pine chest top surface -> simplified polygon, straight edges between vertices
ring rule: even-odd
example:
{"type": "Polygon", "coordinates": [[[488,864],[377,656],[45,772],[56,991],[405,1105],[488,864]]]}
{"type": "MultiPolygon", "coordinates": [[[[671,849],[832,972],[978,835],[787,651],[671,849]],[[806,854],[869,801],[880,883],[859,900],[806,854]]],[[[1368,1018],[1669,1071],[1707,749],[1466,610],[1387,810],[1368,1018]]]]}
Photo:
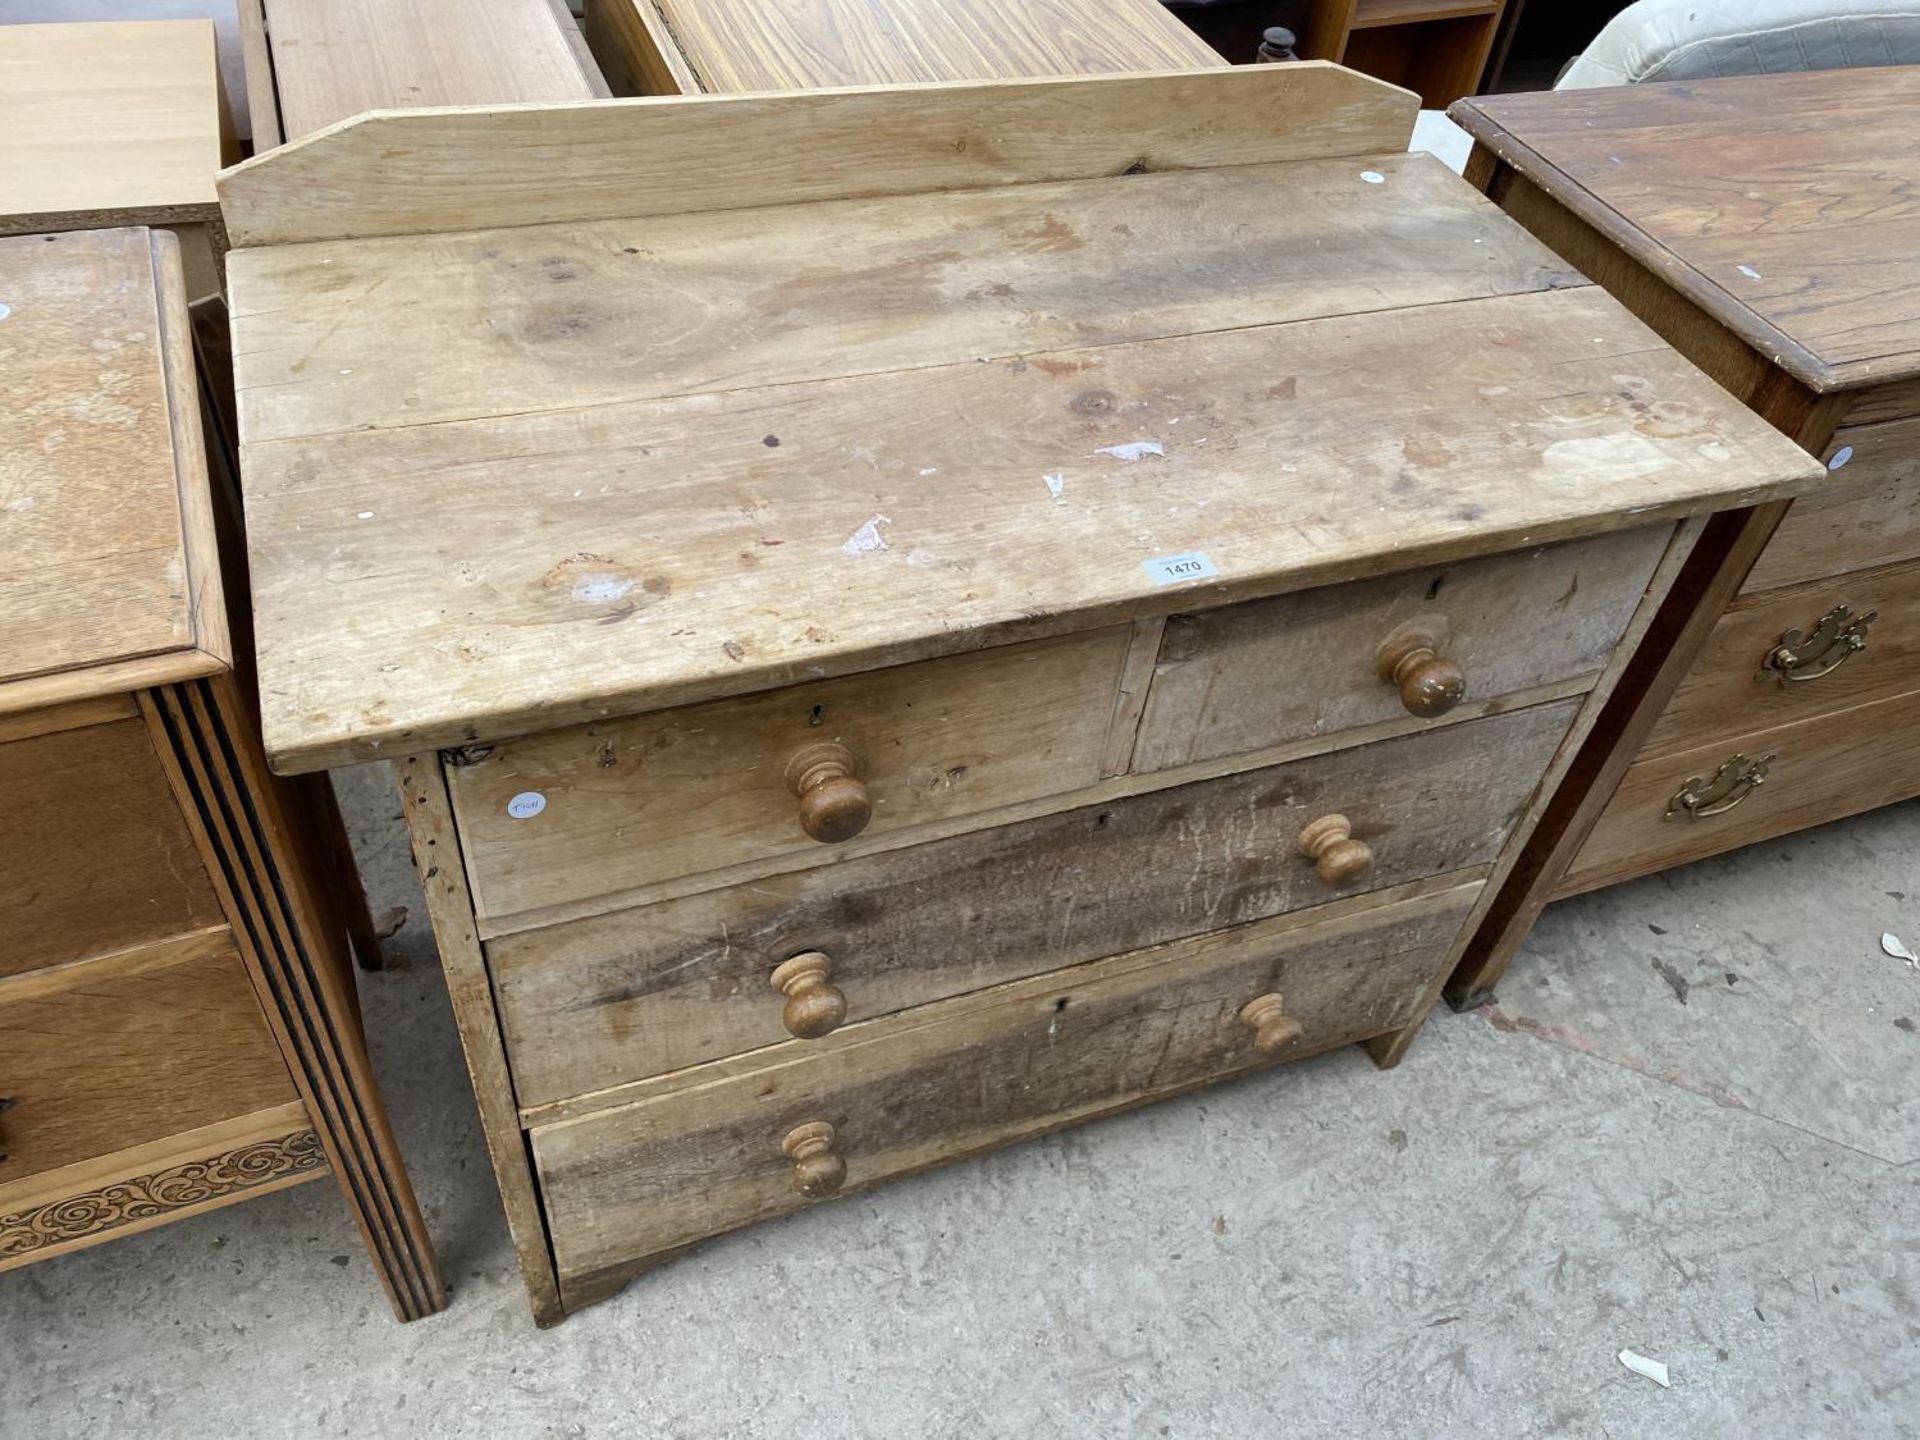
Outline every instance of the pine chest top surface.
{"type": "MultiPolygon", "coordinates": [[[[1290,131],[1260,126],[1228,163],[1132,166],[1126,156],[1156,144],[1151,116],[1120,133],[1076,81],[1062,145],[1092,157],[1086,175],[941,190],[939,167],[981,164],[983,86],[871,94],[830,117],[873,144],[867,104],[912,107],[890,131],[929,175],[923,191],[637,215],[589,214],[544,224],[472,227],[501,213],[497,196],[459,206],[467,228],[428,230],[400,186],[378,232],[239,250],[231,266],[265,732],[284,769],[477,741],[1154,613],[1186,609],[1792,493],[1819,469],[1436,162],[1391,152],[1390,126],[1358,123],[1361,155],[1307,151],[1299,88],[1345,71],[1308,68],[1248,84],[1244,71],[1186,78],[1165,149],[1218,148],[1236,106],[1264,94],[1294,108],[1290,131]],[[954,96],[972,105],[958,145],[923,143],[954,96]],[[1193,96],[1225,96],[1217,120],[1193,96]]],[[[708,126],[706,149],[672,138],[689,187],[712,186],[746,112],[686,107],[744,105],[790,135],[816,110],[819,95],[663,102],[678,110],[543,116],[529,146],[554,146],[566,125],[708,126]]],[[[387,149],[452,144],[453,116],[366,139],[387,149]]],[[[339,209],[313,219],[324,233],[376,229],[339,209]]],[[[329,172],[312,156],[287,181],[322,190],[329,172]]],[[[274,227],[236,186],[241,227],[274,227]]],[[[1023,141],[986,148],[1002,168],[1023,141]]]]}
{"type": "Polygon", "coordinates": [[[166,233],[126,229],[0,238],[0,554],[0,711],[105,693],[219,669],[226,640],[196,417],[181,412],[196,403],[176,240],[166,233]]]}
{"type": "Polygon", "coordinates": [[[1889,67],[1476,98],[1458,103],[1452,115],[1489,149],[1788,372],[1817,391],[1845,390],[1920,377],[1920,67],[1889,67]]]}

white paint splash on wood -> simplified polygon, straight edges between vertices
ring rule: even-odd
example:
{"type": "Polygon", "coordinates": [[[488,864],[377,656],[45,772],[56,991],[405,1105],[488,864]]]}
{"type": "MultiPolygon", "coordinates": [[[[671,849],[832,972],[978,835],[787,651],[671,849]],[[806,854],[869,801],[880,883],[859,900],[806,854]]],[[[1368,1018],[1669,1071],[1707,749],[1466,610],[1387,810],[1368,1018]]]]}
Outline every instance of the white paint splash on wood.
{"type": "Polygon", "coordinates": [[[1749,265],[1742,264],[1736,267],[1742,275],[1752,280],[1759,280],[1762,278],[1761,273],[1749,265]]]}
{"type": "Polygon", "coordinates": [[[891,523],[891,518],[876,514],[863,523],[842,546],[843,552],[849,555],[886,551],[888,547],[879,527],[891,523]]]}
{"type": "Polygon", "coordinates": [[[1056,502],[1062,501],[1065,479],[1064,474],[1043,474],[1043,480],[1050,494],[1056,502]]]}
{"type": "Polygon", "coordinates": [[[572,599],[582,603],[606,603],[623,599],[634,587],[634,581],[623,576],[607,575],[584,576],[574,584],[571,591],[572,599]]]}
{"type": "Polygon", "coordinates": [[[1363,182],[1374,185],[1384,184],[1386,179],[1383,173],[1370,170],[1360,172],[1360,177],[1363,182]]]}
{"type": "Polygon", "coordinates": [[[1646,437],[1630,433],[1613,434],[1573,438],[1552,442],[1542,455],[1549,472],[1560,472],[1577,484],[1630,478],[1657,472],[1667,463],[1661,448],[1646,437]]]}
{"type": "Polygon", "coordinates": [[[1107,455],[1117,459],[1130,462],[1137,461],[1148,456],[1163,457],[1165,453],[1164,446],[1156,440],[1144,440],[1101,448],[1097,453],[1107,455]]]}

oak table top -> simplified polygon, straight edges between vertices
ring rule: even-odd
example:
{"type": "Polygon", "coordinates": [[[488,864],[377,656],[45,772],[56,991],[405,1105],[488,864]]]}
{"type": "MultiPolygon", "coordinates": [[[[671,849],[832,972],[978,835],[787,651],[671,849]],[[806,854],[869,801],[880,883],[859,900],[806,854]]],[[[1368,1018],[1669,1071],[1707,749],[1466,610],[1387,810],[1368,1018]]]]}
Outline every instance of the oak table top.
{"type": "Polygon", "coordinates": [[[1792,494],[1819,469],[1438,164],[1403,152],[1414,97],[1333,67],[1310,63],[1176,74],[624,102],[499,113],[400,111],[276,151],[222,180],[236,237],[233,294],[265,731],[277,764],[290,770],[471,742],[1393,570],[1792,494]],[[770,174],[763,157],[800,136],[818,163],[770,174]],[[464,187],[448,177],[462,144],[477,156],[464,187]],[[365,152],[422,158],[389,163],[369,185],[365,152]]]}
{"type": "Polygon", "coordinates": [[[1892,67],[1486,97],[1462,101],[1450,113],[1482,145],[1795,378],[1820,393],[1920,377],[1920,67],[1892,67]]]}

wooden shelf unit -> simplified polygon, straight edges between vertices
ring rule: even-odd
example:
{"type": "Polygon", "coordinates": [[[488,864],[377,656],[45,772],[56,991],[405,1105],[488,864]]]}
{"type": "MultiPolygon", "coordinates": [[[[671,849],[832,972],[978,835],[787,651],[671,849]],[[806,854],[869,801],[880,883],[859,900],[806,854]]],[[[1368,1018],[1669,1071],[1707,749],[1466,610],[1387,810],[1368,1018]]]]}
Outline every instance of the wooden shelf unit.
{"type": "Polygon", "coordinates": [[[1475,91],[1497,35],[1507,0],[1315,0],[1297,50],[1303,58],[1330,59],[1415,91],[1426,108],[1441,108],[1475,91]]]}

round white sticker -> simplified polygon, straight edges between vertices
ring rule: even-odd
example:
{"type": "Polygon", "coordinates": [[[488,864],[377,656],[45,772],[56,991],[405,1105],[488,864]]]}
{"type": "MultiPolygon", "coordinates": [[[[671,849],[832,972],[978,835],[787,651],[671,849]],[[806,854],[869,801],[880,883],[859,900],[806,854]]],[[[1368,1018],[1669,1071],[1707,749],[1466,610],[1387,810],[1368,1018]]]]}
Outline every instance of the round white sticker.
{"type": "Polygon", "coordinates": [[[1845,466],[1853,456],[1853,448],[1849,446],[1842,446],[1831,456],[1827,463],[1828,471],[1835,471],[1845,466]]]}
{"type": "Polygon", "coordinates": [[[507,814],[516,819],[530,819],[542,813],[546,807],[546,797],[540,792],[530,791],[517,794],[507,803],[507,814]]]}

